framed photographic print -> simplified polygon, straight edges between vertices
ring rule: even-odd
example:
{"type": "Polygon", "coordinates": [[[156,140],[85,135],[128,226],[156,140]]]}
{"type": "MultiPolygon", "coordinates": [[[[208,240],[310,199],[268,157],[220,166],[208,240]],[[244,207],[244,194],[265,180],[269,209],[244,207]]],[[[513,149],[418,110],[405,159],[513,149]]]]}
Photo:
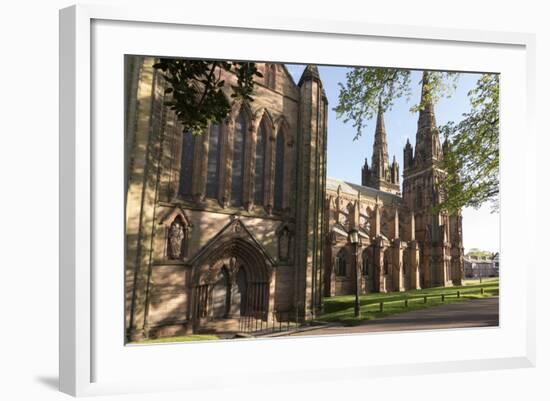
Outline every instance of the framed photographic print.
{"type": "Polygon", "coordinates": [[[529,254],[518,251],[516,234],[533,221],[534,210],[529,201],[531,140],[533,38],[527,35],[269,18],[247,19],[225,15],[207,17],[79,5],[60,11],[61,137],[60,388],[73,395],[166,390],[197,390],[207,382],[222,388],[240,386],[242,374],[257,383],[281,380],[360,379],[377,376],[530,366],[534,363],[532,268],[529,254]]]}

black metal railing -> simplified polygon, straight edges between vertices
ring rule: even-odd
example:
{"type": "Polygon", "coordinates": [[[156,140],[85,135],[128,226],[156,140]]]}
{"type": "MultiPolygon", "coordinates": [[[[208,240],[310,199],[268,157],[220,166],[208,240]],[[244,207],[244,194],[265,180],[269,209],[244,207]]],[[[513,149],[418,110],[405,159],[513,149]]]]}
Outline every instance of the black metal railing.
{"type": "Polygon", "coordinates": [[[239,331],[243,333],[259,335],[260,334],[268,334],[287,331],[295,330],[299,328],[303,325],[303,316],[299,314],[296,310],[288,310],[286,311],[276,311],[269,313],[262,312],[260,313],[249,313],[239,318],[239,331]]]}
{"type": "MultiPolygon", "coordinates": [[[[422,300],[424,304],[428,303],[428,299],[441,299],[441,302],[444,303],[446,298],[460,298],[465,295],[474,294],[480,293],[478,294],[484,295],[486,290],[484,287],[473,289],[462,289],[455,292],[448,292],[428,294],[410,295],[401,300],[378,301],[378,311],[383,312],[385,303],[389,303],[394,304],[398,302],[403,302],[403,307],[408,308],[410,302],[422,300]]],[[[369,306],[373,306],[377,304],[376,302],[367,304],[369,306]]]]}

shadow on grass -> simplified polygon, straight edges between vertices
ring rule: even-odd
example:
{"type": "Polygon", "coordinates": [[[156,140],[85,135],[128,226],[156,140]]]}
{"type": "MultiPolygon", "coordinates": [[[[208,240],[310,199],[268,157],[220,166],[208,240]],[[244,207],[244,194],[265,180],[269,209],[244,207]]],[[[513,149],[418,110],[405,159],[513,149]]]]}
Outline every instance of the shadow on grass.
{"type": "Polygon", "coordinates": [[[469,283],[465,286],[449,287],[439,287],[421,290],[413,290],[397,293],[382,294],[378,293],[360,296],[361,314],[360,318],[354,315],[354,296],[342,296],[326,298],[324,308],[325,312],[315,320],[329,322],[337,322],[347,325],[357,325],[367,320],[372,320],[405,312],[425,309],[470,300],[499,295],[499,284],[498,279],[476,284],[469,283]],[[383,310],[380,310],[380,302],[383,302],[383,310]],[[460,297],[457,296],[457,291],[460,291],[460,297]],[[405,307],[405,299],[409,303],[405,307]],[[445,296],[443,301],[441,295],[445,296]],[[424,301],[425,296],[429,298],[424,301]],[[483,294],[480,292],[483,287],[483,294]]]}

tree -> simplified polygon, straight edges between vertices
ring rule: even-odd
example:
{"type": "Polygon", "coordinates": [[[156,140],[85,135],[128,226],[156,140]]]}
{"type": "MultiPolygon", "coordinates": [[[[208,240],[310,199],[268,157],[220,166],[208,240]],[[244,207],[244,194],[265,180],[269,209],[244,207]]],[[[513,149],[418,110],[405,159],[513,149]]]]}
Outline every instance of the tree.
{"type": "Polygon", "coordinates": [[[254,77],[262,77],[255,63],[244,62],[210,61],[182,59],[162,58],[153,67],[161,70],[168,85],[165,94],[172,94],[171,98],[165,103],[175,112],[184,132],[191,132],[195,135],[200,135],[207,128],[210,123],[218,123],[229,113],[231,105],[225,95],[223,89],[225,82],[221,77],[221,71],[233,71],[237,77],[237,85],[233,85],[230,97],[253,101],[254,83],[254,77]]]}
{"type": "Polygon", "coordinates": [[[499,76],[495,74],[483,74],[477,82],[475,88],[468,93],[471,105],[471,110],[463,115],[463,119],[457,124],[450,122],[439,128],[446,138],[446,144],[444,152],[443,168],[447,171],[446,177],[441,184],[445,198],[437,209],[452,212],[466,206],[478,208],[485,202],[489,202],[493,212],[498,212],[499,206],[499,76]]]}
{"type": "Polygon", "coordinates": [[[493,257],[495,255],[493,253],[489,251],[485,251],[478,248],[471,248],[465,256],[474,257],[478,257],[478,258],[482,257],[489,258],[493,257]]]}
{"type": "MultiPolygon", "coordinates": [[[[443,167],[448,173],[440,186],[445,198],[435,209],[439,211],[443,210],[453,213],[463,207],[469,206],[477,208],[486,202],[491,202],[493,211],[498,211],[499,179],[498,181],[499,156],[498,152],[499,116],[498,107],[499,87],[498,74],[483,74],[477,82],[476,87],[468,93],[472,109],[463,115],[463,119],[457,123],[450,122],[438,128],[445,138],[443,167]]],[[[344,122],[351,121],[356,129],[354,140],[361,135],[367,121],[372,119],[378,110],[378,102],[381,102],[382,110],[390,109],[398,98],[403,97],[410,98],[411,88],[410,70],[368,67],[357,67],[347,73],[345,85],[340,83],[339,103],[335,108],[338,117],[344,117],[344,122]]],[[[458,73],[448,72],[425,72],[427,84],[423,99],[411,108],[412,112],[420,111],[430,100],[434,104],[442,97],[450,97],[456,87],[458,73]]]]}
{"type": "MultiPolygon", "coordinates": [[[[354,67],[346,75],[346,84],[339,83],[340,93],[339,91],[338,105],[334,108],[338,118],[344,118],[345,123],[351,121],[356,130],[355,141],[361,136],[367,122],[375,117],[380,103],[383,111],[391,109],[396,99],[404,97],[409,101],[411,94],[411,70],[388,68],[366,67],[354,67]]],[[[449,97],[456,86],[457,73],[449,72],[426,72],[426,96],[411,108],[411,112],[416,112],[425,106],[428,101],[436,102],[443,96],[449,97]]]]}

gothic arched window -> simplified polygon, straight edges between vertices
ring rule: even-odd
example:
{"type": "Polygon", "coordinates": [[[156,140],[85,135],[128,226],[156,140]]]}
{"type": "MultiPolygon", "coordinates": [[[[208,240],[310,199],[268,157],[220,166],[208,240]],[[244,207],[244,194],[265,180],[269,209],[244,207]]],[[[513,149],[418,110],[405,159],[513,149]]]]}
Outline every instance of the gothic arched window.
{"type": "Polygon", "coordinates": [[[231,180],[231,205],[236,206],[241,206],[243,202],[243,191],[244,165],[244,160],[246,140],[246,134],[248,130],[248,124],[244,110],[241,110],[235,122],[234,130],[233,143],[232,177],[231,180]]]}
{"type": "Polygon", "coordinates": [[[347,263],[345,251],[343,250],[344,249],[340,250],[336,257],[336,276],[343,277],[347,276],[347,263]]]}
{"type": "Polygon", "coordinates": [[[275,161],[275,171],[274,194],[274,209],[279,211],[283,209],[284,175],[285,142],[284,133],[280,128],[277,134],[276,146],[275,161]]]}
{"type": "Polygon", "coordinates": [[[390,256],[386,254],[384,255],[383,266],[383,274],[385,275],[389,274],[389,263],[388,256],[390,256]]]}
{"type": "Polygon", "coordinates": [[[193,166],[195,143],[195,136],[190,132],[183,133],[182,144],[181,160],[180,173],[180,194],[184,196],[188,196],[192,195],[193,166]]]}
{"type": "Polygon", "coordinates": [[[362,255],[362,273],[365,278],[368,278],[369,270],[369,263],[368,254],[367,250],[365,250],[362,255]]]}
{"type": "Polygon", "coordinates": [[[263,205],[264,201],[264,193],[265,171],[266,138],[266,128],[265,123],[263,120],[258,127],[256,143],[255,156],[254,185],[254,203],[257,205],[263,205]]]}
{"type": "Polygon", "coordinates": [[[212,124],[210,128],[208,144],[207,180],[206,185],[206,197],[211,198],[218,198],[219,179],[220,159],[221,128],[219,124],[212,124]]]}

